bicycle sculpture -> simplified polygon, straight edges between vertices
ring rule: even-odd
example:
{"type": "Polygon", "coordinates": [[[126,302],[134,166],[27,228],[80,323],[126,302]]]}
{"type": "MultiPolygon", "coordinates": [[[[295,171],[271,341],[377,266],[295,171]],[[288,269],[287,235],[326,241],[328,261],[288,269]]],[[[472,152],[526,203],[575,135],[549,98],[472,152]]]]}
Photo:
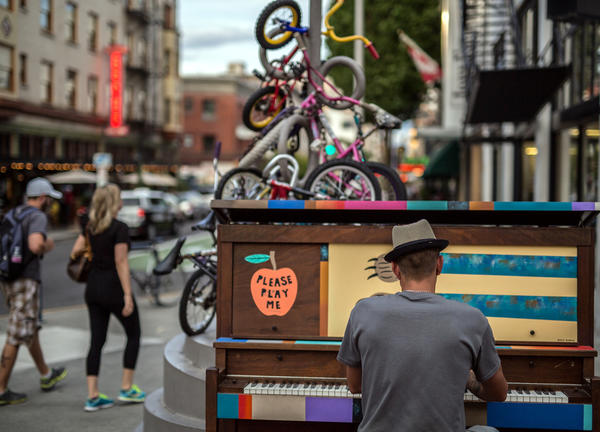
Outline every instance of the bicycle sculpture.
{"type": "MultiPolygon", "coordinates": [[[[276,0],[267,5],[259,15],[255,31],[260,46],[259,57],[265,69],[265,74],[255,73],[265,84],[249,98],[243,110],[243,122],[250,128],[260,132],[253,144],[240,159],[239,167],[225,173],[217,188],[215,199],[307,199],[406,200],[406,190],[396,171],[381,163],[366,161],[363,147],[366,139],[377,130],[388,130],[400,127],[400,120],[373,104],[364,103],[359,100],[364,94],[366,81],[362,68],[351,58],[340,56],[331,58],[318,67],[312,66],[307,48],[309,28],[301,26],[301,10],[294,0],[276,0]],[[324,112],[323,106],[339,110],[352,110],[357,130],[356,139],[349,147],[344,147],[335,134],[324,112]],[[349,97],[332,83],[328,76],[333,68],[341,68],[352,74],[354,85],[349,97]],[[293,159],[301,147],[308,156],[308,164],[302,177],[293,159]],[[363,118],[360,109],[374,114],[375,127],[363,134],[363,118]],[[269,59],[269,52],[291,44],[291,50],[279,58],[269,59]],[[278,156],[261,169],[263,158],[270,150],[278,156]]],[[[344,5],[344,0],[338,0],[325,17],[325,36],[339,42],[361,40],[375,59],[380,58],[372,42],[360,35],[338,37],[330,23],[331,16],[344,5]]]]}

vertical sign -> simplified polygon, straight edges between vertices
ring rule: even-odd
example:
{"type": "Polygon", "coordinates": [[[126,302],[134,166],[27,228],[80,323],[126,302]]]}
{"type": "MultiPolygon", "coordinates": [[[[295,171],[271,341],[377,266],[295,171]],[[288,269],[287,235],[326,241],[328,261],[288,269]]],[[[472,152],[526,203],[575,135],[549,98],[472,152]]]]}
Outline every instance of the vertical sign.
{"type": "Polygon", "coordinates": [[[125,47],[116,45],[109,47],[110,88],[110,100],[109,127],[106,134],[113,135],[123,135],[127,133],[127,129],[123,124],[123,55],[126,51],[125,47]]]}

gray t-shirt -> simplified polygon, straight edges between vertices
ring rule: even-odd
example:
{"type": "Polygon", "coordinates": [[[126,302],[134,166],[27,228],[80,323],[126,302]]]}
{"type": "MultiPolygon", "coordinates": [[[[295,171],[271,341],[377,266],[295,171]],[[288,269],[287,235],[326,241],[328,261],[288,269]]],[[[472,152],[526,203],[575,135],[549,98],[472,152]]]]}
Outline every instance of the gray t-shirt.
{"type": "Polygon", "coordinates": [[[362,400],[363,418],[358,430],[373,432],[405,431],[418,432],[445,431],[464,432],[465,426],[463,398],[469,370],[473,369],[479,381],[486,381],[494,375],[500,366],[500,361],[496,351],[493,335],[486,318],[479,310],[462,303],[448,300],[433,293],[415,292],[399,292],[394,295],[376,296],[359,301],[351,313],[337,359],[346,365],[362,368],[362,400]]]}
{"type": "MultiPolygon", "coordinates": [[[[33,212],[26,216],[23,222],[23,233],[25,238],[26,252],[23,259],[27,261],[21,277],[35,280],[41,283],[41,276],[40,263],[41,257],[30,252],[27,246],[28,242],[27,241],[29,235],[35,233],[41,233],[45,239],[47,235],[47,222],[48,222],[46,214],[40,210],[34,208],[33,212]]],[[[21,209],[28,206],[22,206],[18,209],[21,209]]]]}

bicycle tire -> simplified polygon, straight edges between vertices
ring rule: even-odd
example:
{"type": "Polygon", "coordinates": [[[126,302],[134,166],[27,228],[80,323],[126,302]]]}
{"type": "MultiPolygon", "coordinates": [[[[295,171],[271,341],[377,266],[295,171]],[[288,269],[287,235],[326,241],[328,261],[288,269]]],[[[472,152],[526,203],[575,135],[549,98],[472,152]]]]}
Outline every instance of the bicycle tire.
{"type": "MultiPolygon", "coordinates": [[[[277,150],[277,154],[295,154],[304,142],[309,153],[309,159],[307,165],[307,172],[313,169],[318,163],[318,153],[308,150],[310,144],[314,139],[309,118],[300,114],[294,114],[283,122],[278,141],[277,150]]],[[[281,180],[289,182],[291,178],[291,174],[287,168],[287,164],[282,161],[280,164],[280,172],[282,176],[281,180]]],[[[299,183],[303,182],[300,179],[299,183]]]]}
{"type": "MultiPolygon", "coordinates": [[[[318,194],[323,197],[328,197],[335,200],[368,200],[373,201],[381,199],[381,189],[377,180],[372,172],[363,164],[348,160],[331,160],[321,165],[311,172],[306,182],[306,188],[309,192],[318,194]],[[344,184],[340,186],[340,182],[336,179],[330,180],[333,174],[344,180],[344,184]],[[359,196],[352,194],[355,190],[360,190],[359,196]]],[[[328,199],[326,198],[315,198],[318,199],[328,199]]]]}
{"type": "Polygon", "coordinates": [[[366,164],[369,169],[374,173],[380,185],[382,192],[382,200],[392,200],[403,201],[407,199],[406,187],[395,170],[384,164],[376,162],[371,162],[367,161],[366,164]]]}
{"type": "Polygon", "coordinates": [[[275,147],[279,134],[281,128],[282,122],[276,120],[277,124],[268,132],[254,144],[254,146],[240,159],[239,166],[244,168],[256,166],[257,164],[268,150],[275,147]]]}
{"type": "Polygon", "coordinates": [[[276,49],[284,46],[292,40],[293,32],[289,31],[284,32],[279,38],[272,38],[269,36],[272,32],[273,28],[269,28],[269,20],[271,16],[277,13],[281,15],[288,15],[283,18],[289,18],[291,27],[299,27],[301,20],[301,11],[299,5],[293,0],[275,0],[267,5],[260,13],[256,23],[255,32],[258,43],[266,49],[276,49]]]}
{"type": "Polygon", "coordinates": [[[182,330],[189,336],[194,336],[203,333],[210,324],[214,318],[216,310],[216,288],[215,283],[211,278],[206,275],[204,270],[198,270],[191,275],[186,284],[181,297],[179,307],[179,320],[182,330]],[[189,307],[197,308],[201,318],[200,321],[190,314],[189,307]],[[199,295],[203,296],[199,301],[198,297],[199,295]],[[205,307],[208,302],[208,309],[205,307]],[[205,292],[208,287],[209,291],[205,292]],[[201,276],[205,276],[204,280],[201,276]],[[201,284],[199,289],[198,284],[201,284]]]}
{"type": "MultiPolygon", "coordinates": [[[[280,69],[273,66],[274,62],[268,59],[268,50],[261,46],[260,45],[259,52],[259,59],[266,73],[266,75],[277,79],[286,81],[294,79],[298,77],[298,73],[296,71],[284,68],[280,69]]],[[[270,34],[271,38],[285,31],[281,29],[276,27],[270,34]]],[[[301,51],[299,49],[297,55],[302,56],[301,51]]],[[[303,61],[303,57],[301,57],[301,61],[303,61]]],[[[287,64],[292,64],[291,62],[287,64]]]]}
{"type": "MultiPolygon", "coordinates": [[[[343,67],[348,69],[353,74],[354,80],[352,93],[350,97],[356,100],[360,100],[364,95],[366,87],[366,79],[364,71],[356,61],[346,56],[337,56],[329,59],[322,64],[319,69],[319,73],[324,77],[335,67],[343,67]]],[[[352,108],[353,103],[348,101],[342,101],[330,100],[318,91],[316,95],[319,102],[332,108],[340,110],[352,108]]],[[[328,84],[325,83],[322,85],[326,86],[328,84]]]]}
{"type": "Polygon", "coordinates": [[[254,131],[260,131],[270,123],[282,110],[283,104],[277,107],[285,97],[284,91],[280,88],[276,91],[276,87],[272,86],[268,86],[259,89],[248,98],[243,108],[242,119],[245,126],[254,131]],[[269,110],[275,97],[275,101],[276,109],[270,113],[269,110]],[[261,115],[264,118],[260,119],[261,115]]]}
{"type": "Polygon", "coordinates": [[[231,200],[242,199],[257,199],[253,195],[254,187],[262,182],[262,174],[258,169],[250,168],[234,168],[223,175],[218,184],[215,193],[215,199],[231,200]],[[245,184],[237,184],[243,180],[245,184]],[[250,182],[250,184],[246,186],[246,182],[250,182]]]}

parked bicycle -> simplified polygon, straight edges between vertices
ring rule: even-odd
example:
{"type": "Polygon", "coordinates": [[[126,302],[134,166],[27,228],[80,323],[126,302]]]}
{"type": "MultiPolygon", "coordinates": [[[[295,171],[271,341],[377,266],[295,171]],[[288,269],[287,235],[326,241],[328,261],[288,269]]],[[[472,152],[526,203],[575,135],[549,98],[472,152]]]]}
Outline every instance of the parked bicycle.
{"type": "Polygon", "coordinates": [[[169,274],[159,275],[154,273],[153,270],[160,261],[157,245],[153,242],[136,243],[132,247],[132,251],[145,251],[136,256],[134,254],[131,258],[132,263],[131,268],[131,277],[135,282],[138,288],[142,294],[148,296],[153,304],[157,306],[169,306],[177,302],[170,302],[166,300],[167,294],[176,291],[185,282],[185,274],[181,268],[175,270],[169,274]]]}
{"type": "MultiPolygon", "coordinates": [[[[203,333],[208,327],[214,318],[216,310],[217,255],[216,248],[212,248],[182,255],[181,250],[187,237],[180,237],[175,245],[165,258],[154,269],[153,274],[161,276],[168,275],[181,265],[185,260],[189,260],[196,269],[186,282],[179,304],[179,321],[182,329],[188,336],[194,336],[203,333]]],[[[213,240],[213,246],[217,246],[215,233],[216,225],[215,213],[211,211],[207,217],[193,226],[191,230],[200,230],[210,233],[213,240]]]]}

